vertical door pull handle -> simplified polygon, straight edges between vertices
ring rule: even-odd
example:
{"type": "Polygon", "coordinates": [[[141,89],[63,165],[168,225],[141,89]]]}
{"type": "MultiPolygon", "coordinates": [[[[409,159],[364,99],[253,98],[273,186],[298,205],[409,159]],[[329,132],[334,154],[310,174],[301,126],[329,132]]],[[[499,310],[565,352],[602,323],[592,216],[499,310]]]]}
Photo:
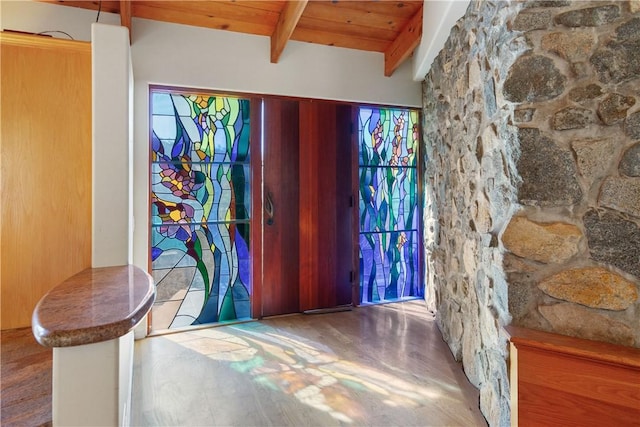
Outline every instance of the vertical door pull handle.
{"type": "Polygon", "coordinates": [[[269,225],[273,225],[274,221],[275,208],[272,200],[272,196],[270,192],[266,192],[265,206],[265,210],[267,214],[267,224],[269,225]]]}

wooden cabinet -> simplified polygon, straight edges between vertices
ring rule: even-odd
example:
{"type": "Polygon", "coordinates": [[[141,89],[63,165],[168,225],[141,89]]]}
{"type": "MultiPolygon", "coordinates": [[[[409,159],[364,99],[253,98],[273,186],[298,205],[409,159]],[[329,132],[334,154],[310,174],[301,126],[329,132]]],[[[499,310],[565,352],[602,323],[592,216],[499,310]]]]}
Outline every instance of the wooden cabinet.
{"type": "Polygon", "coordinates": [[[510,336],[511,394],[512,426],[631,426],[640,424],[640,349],[571,337],[508,325],[506,329],[510,336]]]}
{"type": "Polygon", "coordinates": [[[1,329],[29,327],[34,306],[44,294],[67,278],[91,265],[91,148],[92,144],[91,117],[91,47],[89,43],[34,36],[1,33],[0,37],[1,49],[1,214],[1,329]]]}

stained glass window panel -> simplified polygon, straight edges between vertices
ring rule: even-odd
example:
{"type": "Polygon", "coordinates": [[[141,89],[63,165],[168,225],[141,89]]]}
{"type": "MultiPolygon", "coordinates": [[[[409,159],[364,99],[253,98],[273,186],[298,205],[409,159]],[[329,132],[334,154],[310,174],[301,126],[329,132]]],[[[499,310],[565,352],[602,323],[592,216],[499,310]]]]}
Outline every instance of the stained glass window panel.
{"type": "Polygon", "coordinates": [[[359,109],[358,117],[359,157],[359,210],[360,246],[360,303],[371,303],[423,296],[424,289],[420,282],[418,254],[419,235],[417,158],[416,153],[419,143],[419,116],[417,110],[364,107],[359,109]]]}
{"type": "Polygon", "coordinates": [[[249,100],[235,98],[165,93],[152,93],[152,109],[158,102],[158,112],[154,109],[152,116],[152,161],[168,161],[188,158],[190,162],[200,161],[207,162],[249,162],[249,100]]]}
{"type": "Polygon", "coordinates": [[[402,232],[367,233],[360,233],[360,269],[361,273],[360,302],[372,302],[391,301],[409,297],[423,297],[423,288],[419,285],[418,262],[418,231],[404,231],[402,232]]]}
{"type": "Polygon", "coordinates": [[[174,328],[250,317],[250,231],[249,101],[245,99],[183,93],[172,93],[160,90],[151,92],[151,251],[152,271],[157,287],[157,297],[152,316],[153,329],[174,328]]]}
{"type": "Polygon", "coordinates": [[[169,219],[190,218],[190,221],[201,222],[212,219],[217,221],[244,220],[249,218],[250,207],[249,164],[159,163],[153,163],[152,168],[151,182],[152,192],[152,224],[161,224],[169,219]],[[212,175],[216,179],[209,179],[212,175]],[[205,212],[209,213],[205,219],[205,212]]]}
{"type": "Polygon", "coordinates": [[[359,131],[360,141],[359,164],[363,166],[416,166],[416,152],[419,142],[419,115],[417,110],[360,107],[359,112],[359,131]]]}
{"type": "Polygon", "coordinates": [[[416,168],[407,167],[402,168],[360,166],[360,231],[388,231],[414,229],[418,229],[418,206],[416,168]]]}

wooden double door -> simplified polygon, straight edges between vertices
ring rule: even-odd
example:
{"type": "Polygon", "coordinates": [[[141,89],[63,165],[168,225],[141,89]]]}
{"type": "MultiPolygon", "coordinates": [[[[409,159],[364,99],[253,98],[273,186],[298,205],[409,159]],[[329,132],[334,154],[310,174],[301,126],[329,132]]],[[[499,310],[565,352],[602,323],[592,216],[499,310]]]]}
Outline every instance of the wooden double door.
{"type": "Polygon", "coordinates": [[[357,253],[357,206],[355,202],[357,169],[354,165],[357,153],[352,130],[353,106],[328,101],[267,98],[262,100],[263,123],[262,138],[261,188],[254,188],[254,218],[261,218],[261,232],[259,248],[253,247],[262,254],[254,257],[253,317],[260,317],[302,312],[309,310],[330,308],[353,303],[357,253]]]}

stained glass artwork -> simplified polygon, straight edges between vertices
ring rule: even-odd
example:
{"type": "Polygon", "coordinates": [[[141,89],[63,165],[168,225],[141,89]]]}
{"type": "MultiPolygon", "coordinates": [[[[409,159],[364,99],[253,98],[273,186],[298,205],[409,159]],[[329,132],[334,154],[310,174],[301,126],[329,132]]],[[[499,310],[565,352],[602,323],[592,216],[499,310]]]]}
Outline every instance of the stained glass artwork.
{"type": "Polygon", "coordinates": [[[417,110],[363,107],[359,109],[358,135],[359,139],[359,211],[360,303],[372,303],[424,296],[424,286],[420,283],[418,259],[419,249],[417,150],[419,143],[419,118],[417,110]]]}
{"type": "Polygon", "coordinates": [[[250,317],[251,280],[250,275],[250,199],[249,100],[237,98],[159,91],[151,91],[151,255],[152,273],[156,282],[157,298],[152,314],[152,329],[167,329],[250,317]]]}

